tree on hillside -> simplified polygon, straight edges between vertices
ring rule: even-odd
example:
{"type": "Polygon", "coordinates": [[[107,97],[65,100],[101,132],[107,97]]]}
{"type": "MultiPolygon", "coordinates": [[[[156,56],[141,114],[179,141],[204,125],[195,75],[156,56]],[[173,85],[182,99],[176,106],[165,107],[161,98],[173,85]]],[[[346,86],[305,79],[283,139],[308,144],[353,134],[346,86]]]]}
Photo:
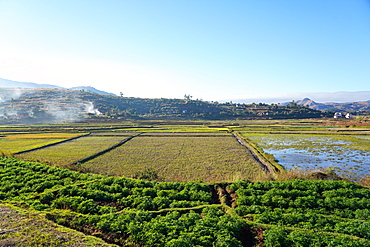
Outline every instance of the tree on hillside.
{"type": "Polygon", "coordinates": [[[186,100],[191,100],[193,96],[192,97],[189,93],[188,96],[186,93],[184,96],[185,101],[186,100]]]}

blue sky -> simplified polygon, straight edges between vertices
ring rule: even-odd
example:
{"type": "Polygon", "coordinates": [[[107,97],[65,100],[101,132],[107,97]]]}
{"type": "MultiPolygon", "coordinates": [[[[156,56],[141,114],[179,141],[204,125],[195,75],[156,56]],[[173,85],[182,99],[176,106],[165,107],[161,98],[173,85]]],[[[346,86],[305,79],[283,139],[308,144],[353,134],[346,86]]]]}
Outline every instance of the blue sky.
{"type": "Polygon", "coordinates": [[[286,0],[233,0],[195,0],[191,1],[169,0],[102,1],[94,0],[64,1],[20,0],[0,0],[0,77],[12,80],[53,84],[66,87],[85,85],[130,97],[151,97],[182,98],[185,93],[204,100],[217,101],[231,100],[236,101],[266,101],[270,98],[299,97],[323,92],[358,91],[370,91],[370,2],[365,0],[312,0],[308,1],[286,0]]]}

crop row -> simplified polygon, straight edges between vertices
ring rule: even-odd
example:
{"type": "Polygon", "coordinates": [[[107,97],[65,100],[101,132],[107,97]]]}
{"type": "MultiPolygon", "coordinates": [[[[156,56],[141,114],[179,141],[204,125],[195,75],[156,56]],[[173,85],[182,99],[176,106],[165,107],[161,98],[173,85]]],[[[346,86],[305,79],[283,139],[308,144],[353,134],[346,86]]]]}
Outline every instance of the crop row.
{"type": "Polygon", "coordinates": [[[160,182],[78,173],[65,169],[32,162],[21,161],[14,158],[4,158],[0,159],[0,200],[27,205],[37,210],[46,212],[48,218],[60,224],[103,238],[108,241],[121,245],[136,246],[249,246],[256,244],[253,231],[261,231],[255,236],[267,246],[352,246],[369,246],[370,194],[369,190],[357,184],[344,181],[310,181],[296,180],[281,182],[270,181],[258,182],[239,181],[226,186],[227,190],[234,199],[233,208],[219,204],[215,196],[216,192],[211,185],[194,182],[187,183],[173,182],[160,182]]]}
{"type": "Polygon", "coordinates": [[[209,185],[194,183],[162,183],[97,175],[81,174],[65,169],[29,162],[22,161],[12,158],[0,158],[0,199],[15,202],[23,202],[37,210],[49,212],[48,218],[58,223],[83,231],[89,229],[95,232],[100,231],[106,240],[123,245],[130,243],[136,246],[177,246],[182,243],[192,246],[210,246],[217,242],[216,246],[242,246],[240,239],[240,233],[244,222],[240,220],[225,228],[224,223],[230,222],[231,218],[221,211],[219,207],[210,207],[212,196],[209,185]],[[148,211],[165,209],[165,207],[173,211],[148,211]],[[203,209],[196,206],[208,206],[203,209]],[[195,210],[188,210],[189,206],[195,210]],[[181,207],[187,209],[182,211],[181,207]]]}
{"type": "MultiPolygon", "coordinates": [[[[370,240],[370,235],[368,231],[370,224],[370,190],[357,184],[344,181],[311,181],[291,180],[293,181],[279,182],[234,183],[231,187],[236,192],[237,199],[234,205],[238,214],[258,224],[269,225],[278,225],[286,227],[283,231],[287,238],[283,241],[291,241],[290,236],[296,233],[290,233],[301,229],[295,234],[302,234],[302,230],[330,232],[334,234],[343,234],[352,236],[363,239],[360,241],[370,240]]],[[[277,234],[273,230],[267,234],[277,234]]]]}
{"type": "Polygon", "coordinates": [[[128,208],[135,208],[145,210],[158,210],[164,208],[171,208],[192,207],[211,203],[212,198],[210,193],[209,186],[196,183],[161,183],[112,177],[106,177],[99,175],[85,175],[54,167],[43,166],[36,163],[26,162],[18,162],[14,159],[1,164],[0,185],[0,198],[12,198],[13,200],[24,199],[30,199],[36,208],[49,209],[53,208],[68,209],[83,213],[88,213],[81,208],[89,205],[89,213],[100,214],[108,212],[116,212],[121,209],[128,208]]]}
{"type": "Polygon", "coordinates": [[[241,247],[246,245],[242,241],[242,236],[246,226],[242,219],[234,219],[230,216],[226,214],[218,207],[214,207],[210,206],[203,209],[198,213],[193,210],[181,211],[171,211],[163,215],[146,211],[130,211],[123,214],[89,215],[85,215],[68,212],[52,212],[47,214],[48,218],[58,223],[91,234],[93,231],[95,236],[104,237],[107,241],[114,242],[122,246],[167,247],[191,246],[220,247],[241,247]],[[90,225],[90,229],[85,227],[90,225]]]}

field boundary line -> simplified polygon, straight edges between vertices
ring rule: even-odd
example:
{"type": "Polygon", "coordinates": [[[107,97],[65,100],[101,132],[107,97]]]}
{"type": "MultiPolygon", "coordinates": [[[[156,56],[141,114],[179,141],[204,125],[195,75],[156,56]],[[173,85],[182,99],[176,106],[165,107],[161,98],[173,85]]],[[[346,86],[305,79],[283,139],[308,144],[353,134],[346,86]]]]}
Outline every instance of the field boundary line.
{"type": "Polygon", "coordinates": [[[79,160],[71,163],[68,165],[75,165],[82,164],[91,160],[108,152],[109,152],[114,149],[121,146],[132,139],[142,134],[142,132],[135,135],[129,137],[105,149],[94,154],[79,160]]]}
{"type": "MultiPolygon", "coordinates": [[[[213,207],[220,208],[223,206],[220,204],[203,204],[205,205],[194,206],[196,207],[180,208],[166,208],[154,211],[148,210],[147,212],[155,214],[159,214],[166,213],[173,211],[189,211],[193,210],[195,211],[200,210],[207,207],[213,207]]],[[[127,209],[124,209],[114,213],[113,214],[117,215],[126,213],[133,212],[131,208],[127,209]]]]}
{"type": "Polygon", "coordinates": [[[49,147],[57,145],[70,141],[80,138],[85,137],[90,135],[92,133],[88,133],[86,134],[74,137],[68,139],[53,143],[47,144],[43,146],[27,150],[14,153],[13,154],[15,155],[19,155],[25,153],[34,151],[49,147]]]}
{"type": "Polygon", "coordinates": [[[238,132],[233,132],[233,134],[237,141],[249,151],[257,162],[261,165],[262,169],[264,169],[266,172],[274,174],[278,171],[281,170],[269,161],[255,148],[251,145],[249,141],[242,137],[240,133],[238,132]]]}

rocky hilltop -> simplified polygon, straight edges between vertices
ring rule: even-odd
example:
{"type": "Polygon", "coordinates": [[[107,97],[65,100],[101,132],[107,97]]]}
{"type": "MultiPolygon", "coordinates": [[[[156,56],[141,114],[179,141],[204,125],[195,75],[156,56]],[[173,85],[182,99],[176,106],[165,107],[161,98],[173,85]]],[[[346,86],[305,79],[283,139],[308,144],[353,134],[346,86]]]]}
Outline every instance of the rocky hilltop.
{"type": "Polygon", "coordinates": [[[297,101],[297,104],[309,107],[312,109],[324,111],[346,111],[350,112],[357,111],[370,111],[370,100],[366,101],[358,102],[338,103],[318,103],[308,98],[305,98],[305,99],[297,101]]]}

